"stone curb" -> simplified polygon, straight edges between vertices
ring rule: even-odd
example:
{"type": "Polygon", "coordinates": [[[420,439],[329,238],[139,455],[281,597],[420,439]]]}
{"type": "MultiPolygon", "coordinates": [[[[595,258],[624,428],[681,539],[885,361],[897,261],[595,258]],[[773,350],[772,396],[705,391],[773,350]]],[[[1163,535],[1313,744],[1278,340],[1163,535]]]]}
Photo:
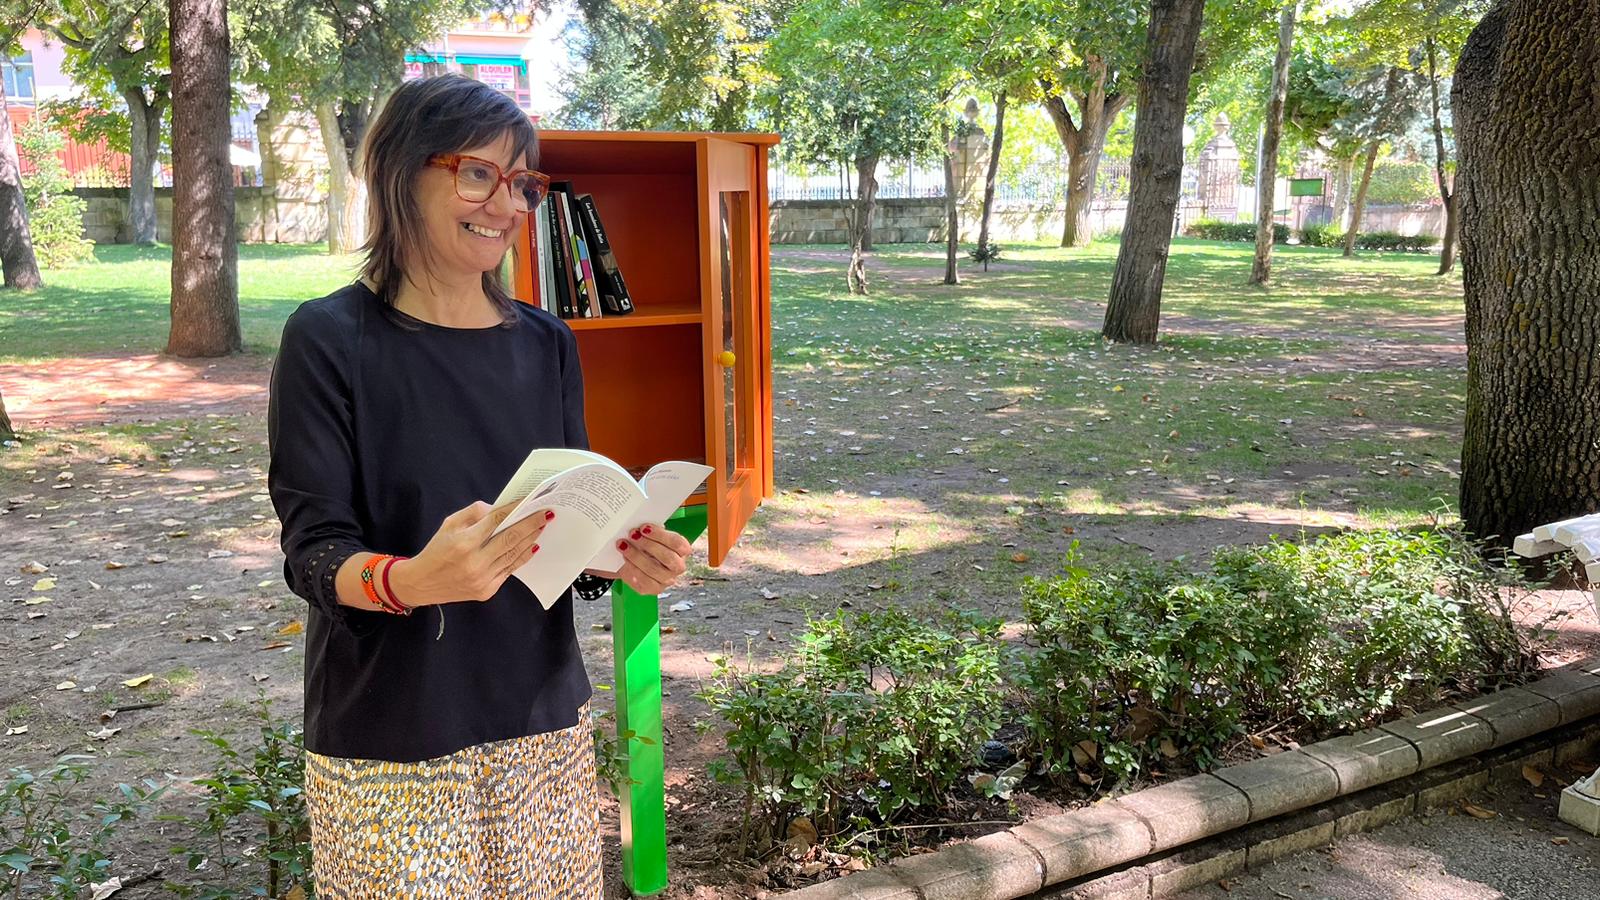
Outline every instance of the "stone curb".
{"type": "Polygon", "coordinates": [[[1035,819],[1004,831],[785,894],[795,900],[1006,900],[1034,896],[1082,900],[1162,896],[1212,881],[1351,832],[1380,826],[1421,808],[1452,802],[1497,777],[1518,777],[1523,761],[1559,763],[1584,751],[1600,730],[1580,724],[1600,715],[1600,661],[1560,670],[1527,686],[1511,688],[1353,734],[1158,786],[1067,813],[1035,819]],[[1158,859],[1131,870],[1128,866],[1153,855],[1158,859]]]}

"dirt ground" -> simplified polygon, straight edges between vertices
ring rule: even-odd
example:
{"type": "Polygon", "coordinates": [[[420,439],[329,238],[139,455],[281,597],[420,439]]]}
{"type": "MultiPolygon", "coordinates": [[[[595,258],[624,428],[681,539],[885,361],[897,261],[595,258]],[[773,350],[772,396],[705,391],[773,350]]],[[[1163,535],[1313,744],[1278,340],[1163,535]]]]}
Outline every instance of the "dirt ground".
{"type": "MultiPolygon", "coordinates": [[[[89,752],[100,759],[96,778],[105,783],[145,777],[174,778],[168,811],[196,792],[184,782],[204,772],[210,757],[193,727],[238,734],[249,727],[249,702],[263,694],[284,719],[299,715],[304,605],[283,586],[275,520],[265,489],[265,400],[269,362],[248,356],[214,363],[142,357],[66,359],[28,367],[0,365],[0,379],[13,419],[32,435],[0,468],[0,665],[3,764],[37,766],[66,751],[89,752]],[[122,682],[153,676],[138,688],[122,682]]],[[[696,566],[689,581],[663,596],[663,657],[670,834],[675,898],[753,897],[774,888],[756,872],[724,867],[717,842],[736,824],[727,793],[708,782],[703,765],[717,750],[717,738],[694,729],[703,711],[692,695],[720,652],[751,653],[759,659],[785,650],[808,613],[872,604],[890,579],[959,582],[971,563],[952,532],[939,545],[906,557],[893,551],[900,533],[933,514],[950,493],[982,490],[975,466],[896,476],[881,496],[807,495],[779,475],[779,495],[756,514],[741,550],[717,571],[696,566]],[[680,600],[693,600],[692,611],[665,611],[680,600]]],[[[1293,523],[1190,517],[1152,521],[1115,515],[1083,531],[1097,541],[1171,556],[1294,529],[1293,523]]],[[[1600,651],[1600,633],[1585,594],[1550,590],[1530,597],[1522,610],[1530,622],[1566,611],[1560,638],[1545,655],[1550,666],[1600,651]]],[[[115,872],[180,871],[166,851],[180,838],[180,825],[146,821],[131,835],[115,872]]],[[[611,684],[610,604],[579,604],[577,625],[595,684],[611,684]]],[[[1393,365],[1433,365],[1459,355],[1444,333],[1444,349],[1395,344],[1393,365]]],[[[1303,365],[1367,366],[1387,348],[1360,341],[1303,365]]],[[[1272,505],[1285,484],[1240,482],[1234,499],[1272,505]]],[[[614,803],[607,803],[608,880],[620,897],[614,803]]],[[[1011,608],[1015,600],[981,585],[959,599],[995,611],[1011,608]]],[[[780,426],[779,441],[817,452],[801,421],[780,426]]],[[[850,417],[869,410],[831,412],[833,427],[858,427],[850,417]]],[[[1053,528],[1056,543],[1039,549],[1041,556],[1062,551],[1070,540],[1053,528]]],[[[117,895],[130,898],[159,895],[155,882],[117,895]]]]}

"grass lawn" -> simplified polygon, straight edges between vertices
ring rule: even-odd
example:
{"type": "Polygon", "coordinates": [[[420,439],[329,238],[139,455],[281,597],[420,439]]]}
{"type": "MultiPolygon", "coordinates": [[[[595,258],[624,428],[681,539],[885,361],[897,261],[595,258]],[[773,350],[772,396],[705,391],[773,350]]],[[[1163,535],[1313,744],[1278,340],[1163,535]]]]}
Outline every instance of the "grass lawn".
{"type": "MultiPolygon", "coordinates": [[[[66,269],[43,271],[46,286],[38,292],[0,296],[0,362],[26,363],[63,356],[158,353],[165,345],[168,332],[171,249],[168,245],[145,248],[122,245],[97,245],[93,262],[66,269]]],[[[354,277],[356,259],[330,257],[321,245],[239,245],[239,279],[242,332],[247,353],[270,353],[276,346],[284,319],[301,301],[325,294],[354,277]]]]}

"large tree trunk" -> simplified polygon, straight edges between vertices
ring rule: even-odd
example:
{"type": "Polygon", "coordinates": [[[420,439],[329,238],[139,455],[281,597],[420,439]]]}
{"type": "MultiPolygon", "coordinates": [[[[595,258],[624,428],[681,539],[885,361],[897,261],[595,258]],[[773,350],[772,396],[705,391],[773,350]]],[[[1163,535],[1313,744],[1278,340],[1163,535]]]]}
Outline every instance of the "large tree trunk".
{"type": "Polygon", "coordinates": [[[1348,216],[1353,177],[1354,157],[1346,157],[1335,160],[1332,206],[1330,214],[1330,224],[1337,230],[1342,232],[1348,229],[1348,216]]]}
{"type": "Polygon", "coordinates": [[[1108,76],[1104,62],[1096,58],[1089,63],[1093,78],[1090,90],[1072,95],[1080,113],[1080,121],[1074,121],[1063,96],[1046,89],[1045,104],[1068,156],[1068,172],[1064,228],[1061,247],[1086,247],[1092,242],[1093,234],[1090,211],[1097,185],[1097,176],[1106,138],[1112,123],[1131,98],[1126,95],[1107,95],[1105,84],[1108,76]]]}
{"type": "Polygon", "coordinates": [[[241,349],[232,171],[229,158],[231,131],[229,119],[229,41],[225,0],[170,0],[173,118],[172,139],[174,186],[171,328],[166,352],[179,357],[221,356],[241,349]]]}
{"type": "Polygon", "coordinates": [[[1473,30],[1456,68],[1453,97],[1459,158],[1458,196],[1464,276],[1468,370],[1461,485],[1461,513],[1471,533],[1504,544],[1538,524],[1600,510],[1600,312],[1600,141],[1600,20],[1592,0],[1523,0],[1499,3],[1473,30]]]}
{"type": "Polygon", "coordinates": [[[154,187],[161,133],[161,124],[165,103],[159,98],[153,102],[147,97],[144,86],[131,86],[123,90],[123,96],[129,107],[130,129],[130,178],[129,221],[132,243],[147,246],[156,244],[158,234],[154,187]]]}
{"type": "Polygon", "coordinates": [[[1269,280],[1273,245],[1276,176],[1279,158],[1279,147],[1283,126],[1291,50],[1299,0],[1290,0],[1282,11],[1271,93],[1268,104],[1258,171],[1258,215],[1255,253],[1249,284],[1263,285],[1269,280]]]}
{"type": "Polygon", "coordinates": [[[875,176],[878,159],[877,154],[859,157],[854,161],[857,174],[857,188],[848,223],[851,255],[846,274],[848,290],[853,294],[868,294],[868,281],[865,266],[865,241],[875,203],[878,185],[875,176]]]}
{"type": "Polygon", "coordinates": [[[10,440],[16,437],[15,431],[6,409],[4,401],[3,394],[0,394],[0,439],[10,440]]]}
{"type": "MultiPolygon", "coordinates": [[[[22,185],[19,159],[6,102],[3,83],[0,83],[0,265],[3,269],[5,287],[30,291],[43,285],[32,244],[28,215],[22,185]]],[[[0,406],[0,419],[5,411],[0,406]]]]}
{"type": "Polygon", "coordinates": [[[351,159],[351,152],[334,103],[319,103],[316,107],[316,114],[329,165],[328,232],[329,252],[335,254],[347,254],[357,252],[365,242],[365,187],[354,174],[351,159]]]}
{"type": "Polygon", "coordinates": [[[978,240],[978,247],[983,250],[988,247],[990,240],[990,232],[998,170],[1003,146],[1004,122],[1008,98],[1006,91],[1002,90],[996,96],[996,112],[989,159],[986,170],[978,240]]]}
{"type": "Polygon", "coordinates": [[[1441,263],[1437,274],[1443,275],[1453,270],[1455,258],[1455,243],[1459,227],[1457,205],[1447,169],[1436,54],[1436,42],[1430,37],[1426,43],[1433,132],[1435,141],[1436,159],[1436,177],[1445,215],[1445,230],[1441,251],[1441,263]]]}
{"type": "Polygon", "coordinates": [[[1153,0],[1146,42],[1145,69],[1139,86],[1129,209],[1114,273],[1102,335],[1112,341],[1153,344],[1158,334],[1161,295],[1172,236],[1174,215],[1180,194],[1183,159],[1182,130],[1198,38],[1203,18],[1204,0],[1153,0]]]}
{"type": "Polygon", "coordinates": [[[945,123],[942,127],[942,138],[945,149],[944,164],[945,195],[944,200],[946,223],[946,257],[943,284],[959,284],[959,278],[957,257],[959,246],[959,209],[956,184],[954,155],[949,124],[945,123]]]}
{"type": "Polygon", "coordinates": [[[1350,257],[1354,255],[1355,244],[1360,231],[1366,198],[1375,164],[1381,145],[1381,140],[1373,139],[1367,152],[1363,172],[1352,207],[1349,224],[1344,237],[1343,256],[1350,257]]]}

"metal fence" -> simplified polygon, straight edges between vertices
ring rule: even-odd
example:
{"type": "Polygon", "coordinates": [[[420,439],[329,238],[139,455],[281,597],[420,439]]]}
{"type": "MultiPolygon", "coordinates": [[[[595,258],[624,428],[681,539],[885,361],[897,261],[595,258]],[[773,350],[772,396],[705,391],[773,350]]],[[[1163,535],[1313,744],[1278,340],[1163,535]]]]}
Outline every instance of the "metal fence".
{"type": "MultiPolygon", "coordinates": [[[[779,163],[769,173],[769,200],[835,200],[852,198],[856,191],[856,175],[852,168],[841,166],[831,170],[823,168],[801,169],[785,167],[779,163]]],[[[1017,171],[1003,172],[996,185],[996,201],[1003,203],[1062,203],[1067,193],[1068,174],[1064,160],[1034,164],[1017,171]]],[[[879,183],[878,198],[883,199],[938,198],[945,195],[945,177],[942,164],[902,163],[881,163],[876,174],[879,183]]],[[[1125,159],[1103,159],[1099,167],[1094,199],[1103,201],[1126,200],[1128,196],[1130,162],[1125,159]]]]}

